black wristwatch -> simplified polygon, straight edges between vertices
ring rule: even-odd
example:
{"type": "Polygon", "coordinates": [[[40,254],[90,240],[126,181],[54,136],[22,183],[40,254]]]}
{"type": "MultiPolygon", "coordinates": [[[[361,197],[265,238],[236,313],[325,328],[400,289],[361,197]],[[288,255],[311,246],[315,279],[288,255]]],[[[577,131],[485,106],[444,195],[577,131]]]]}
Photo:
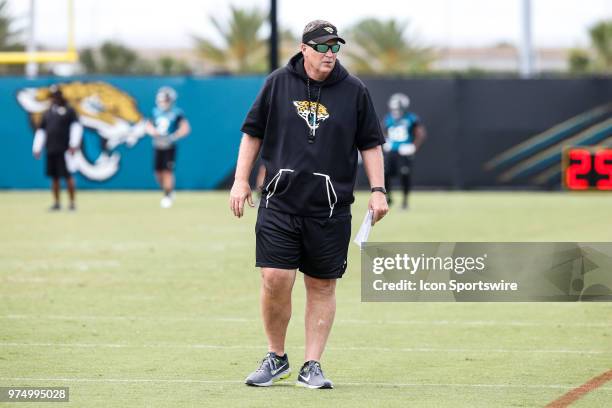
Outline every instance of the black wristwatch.
{"type": "Polygon", "coordinates": [[[371,187],[371,192],[382,192],[383,194],[387,194],[387,192],[385,188],[383,187],[373,187],[372,189],[371,187]]]}

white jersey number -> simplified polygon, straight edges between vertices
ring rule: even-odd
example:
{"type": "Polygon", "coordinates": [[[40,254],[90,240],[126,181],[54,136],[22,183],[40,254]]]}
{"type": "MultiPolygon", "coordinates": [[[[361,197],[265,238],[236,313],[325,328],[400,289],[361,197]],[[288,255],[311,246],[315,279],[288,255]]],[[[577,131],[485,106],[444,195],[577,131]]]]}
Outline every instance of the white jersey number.
{"type": "Polygon", "coordinates": [[[408,131],[406,126],[393,126],[395,127],[390,127],[388,130],[389,139],[394,142],[405,142],[408,140],[409,136],[408,131]]]}

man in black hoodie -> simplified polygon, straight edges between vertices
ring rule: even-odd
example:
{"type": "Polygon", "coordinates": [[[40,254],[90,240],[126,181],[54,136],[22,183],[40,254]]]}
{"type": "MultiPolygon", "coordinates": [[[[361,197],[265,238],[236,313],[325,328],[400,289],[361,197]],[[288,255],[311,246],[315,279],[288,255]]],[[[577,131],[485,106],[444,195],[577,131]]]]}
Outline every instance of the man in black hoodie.
{"type": "Polygon", "coordinates": [[[60,201],[60,179],[65,178],[69,195],[69,211],[76,211],[75,200],[75,180],[67,166],[65,153],[74,154],[80,146],[83,130],[75,110],[69,105],[58,85],[52,85],[49,89],[51,103],[49,109],[45,111],[38,126],[33,143],[33,154],[36,159],[40,158],[42,149],[46,148],[46,175],[52,179],[52,188],[54,203],[50,208],[51,212],[61,210],[60,201]]]}
{"type": "Polygon", "coordinates": [[[287,65],[269,75],[248,114],[241,129],[244,134],[241,142],[234,182],[230,195],[230,208],[237,217],[243,216],[245,200],[254,207],[248,179],[259,150],[266,174],[256,225],[256,265],[262,269],[261,307],[268,344],[268,351],[259,368],[246,378],[246,385],[268,386],[289,376],[290,371],[284,343],[291,312],[291,293],[298,268],[303,273],[307,297],[305,321],[305,362],[298,374],[297,385],[309,388],[333,388],[332,382],[324,376],[320,361],[335,316],[335,285],[346,269],[351,230],[350,204],[355,200],[353,194],[359,149],[372,189],[368,207],[373,213],[372,224],[381,219],[388,211],[385,195],[382,146],[385,141],[369,93],[361,81],[348,73],[336,58],[343,39],[338,36],[336,27],[327,21],[315,20],[305,27],[299,53],[292,57],[287,65]]]}

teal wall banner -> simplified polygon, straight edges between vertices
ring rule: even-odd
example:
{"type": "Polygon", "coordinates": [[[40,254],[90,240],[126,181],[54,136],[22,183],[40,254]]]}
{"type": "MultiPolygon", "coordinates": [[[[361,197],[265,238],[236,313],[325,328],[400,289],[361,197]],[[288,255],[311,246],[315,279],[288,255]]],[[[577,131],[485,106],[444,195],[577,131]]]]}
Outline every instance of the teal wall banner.
{"type": "MultiPolygon", "coordinates": [[[[69,78],[47,77],[31,80],[21,77],[0,77],[0,138],[5,153],[0,164],[0,188],[48,188],[49,182],[44,175],[44,158],[38,162],[32,157],[31,148],[35,126],[49,102],[48,90],[51,85],[58,85],[76,110],[85,129],[83,148],[77,155],[77,181],[79,188],[122,189],[156,189],[153,171],[153,152],[151,140],[144,132],[144,121],[151,116],[156,92],[161,86],[172,86],[178,94],[177,106],[181,108],[192,125],[193,134],[178,143],[176,170],[178,189],[214,189],[231,185],[241,133],[240,127],[264,80],[263,76],[239,77],[160,77],[83,76],[69,78]]],[[[380,119],[387,113],[387,102],[392,93],[403,92],[410,96],[410,109],[419,116],[427,129],[428,139],[415,157],[413,181],[416,187],[469,189],[473,188],[520,187],[548,189],[560,187],[562,152],[565,146],[612,146],[612,80],[606,78],[538,80],[502,79],[419,79],[363,78],[370,92],[380,119]]],[[[361,170],[356,185],[365,188],[369,185],[361,170]]]]}
{"type": "Polygon", "coordinates": [[[48,188],[49,182],[44,175],[44,156],[39,162],[32,157],[32,144],[35,126],[49,102],[49,85],[57,84],[69,102],[76,110],[85,129],[82,152],[78,157],[77,183],[80,188],[126,189],[142,189],[157,188],[153,173],[153,149],[151,139],[144,133],[144,121],[151,116],[157,90],[163,86],[172,86],[178,93],[177,106],[182,109],[192,128],[192,133],[178,143],[176,175],[178,189],[211,189],[217,187],[234,168],[241,134],[240,126],[263,81],[263,77],[202,78],[180,77],[133,77],[99,76],[101,77],[45,78],[30,80],[19,78],[0,78],[0,135],[5,157],[0,163],[0,188],[48,188]]]}

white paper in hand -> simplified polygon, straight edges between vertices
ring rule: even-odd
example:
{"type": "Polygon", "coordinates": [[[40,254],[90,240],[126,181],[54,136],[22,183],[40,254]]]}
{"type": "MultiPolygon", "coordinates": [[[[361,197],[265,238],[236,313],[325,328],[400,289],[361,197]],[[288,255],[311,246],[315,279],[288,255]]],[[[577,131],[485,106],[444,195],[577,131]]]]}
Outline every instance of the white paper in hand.
{"type": "Polygon", "coordinates": [[[77,154],[82,154],[79,152],[75,152],[74,156],[73,154],[72,155],[69,151],[65,151],[65,162],[67,170],[72,174],[76,172],[78,169],[78,164],[77,159],[75,156],[77,154]]]}
{"type": "Polygon", "coordinates": [[[363,243],[367,242],[368,238],[370,232],[372,227],[371,223],[373,214],[371,210],[368,210],[366,214],[358,232],[353,242],[361,248],[363,243]]]}
{"type": "Polygon", "coordinates": [[[409,156],[413,155],[416,151],[416,148],[414,144],[410,143],[404,143],[406,144],[402,144],[399,146],[398,153],[402,156],[409,156]]]}

